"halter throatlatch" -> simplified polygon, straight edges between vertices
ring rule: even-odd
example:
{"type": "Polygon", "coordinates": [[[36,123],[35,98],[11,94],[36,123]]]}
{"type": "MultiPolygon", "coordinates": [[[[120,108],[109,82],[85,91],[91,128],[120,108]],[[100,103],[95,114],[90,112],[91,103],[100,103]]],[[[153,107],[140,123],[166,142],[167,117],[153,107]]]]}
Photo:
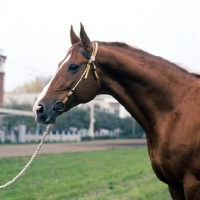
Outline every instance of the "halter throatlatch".
{"type": "Polygon", "coordinates": [[[91,66],[92,66],[94,73],[95,76],[99,87],[100,89],[100,85],[98,75],[97,75],[95,63],[94,64],[96,53],[97,55],[98,47],[98,43],[93,43],[93,51],[91,56],[86,52],[80,49],[77,50],[81,53],[81,54],[87,58],[88,58],[88,61],[87,66],[85,70],[81,76],[79,80],[76,84],[69,92],[66,97],[62,100],[57,101],[55,104],[54,109],[57,111],[62,112],[65,108],[65,104],[68,100],[69,98],[74,92],[76,88],[83,78],[86,79],[87,79],[91,66]]]}

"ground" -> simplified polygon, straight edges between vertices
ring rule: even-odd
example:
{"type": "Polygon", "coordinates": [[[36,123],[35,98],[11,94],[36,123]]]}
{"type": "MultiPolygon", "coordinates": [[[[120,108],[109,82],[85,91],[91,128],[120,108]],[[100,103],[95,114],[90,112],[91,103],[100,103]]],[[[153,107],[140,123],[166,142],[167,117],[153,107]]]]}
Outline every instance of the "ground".
{"type": "MultiPolygon", "coordinates": [[[[83,142],[65,143],[55,143],[51,144],[47,143],[42,146],[39,152],[39,154],[57,153],[74,152],[78,152],[98,150],[102,150],[120,148],[125,148],[137,146],[146,145],[146,140],[144,139],[134,139],[136,140],[131,139],[127,140],[114,140],[94,141],[83,142]]],[[[16,144],[12,145],[8,144],[10,145],[0,145],[0,157],[4,157],[23,156],[32,156],[35,151],[38,145],[39,144],[21,144],[23,145],[16,144]]]]}

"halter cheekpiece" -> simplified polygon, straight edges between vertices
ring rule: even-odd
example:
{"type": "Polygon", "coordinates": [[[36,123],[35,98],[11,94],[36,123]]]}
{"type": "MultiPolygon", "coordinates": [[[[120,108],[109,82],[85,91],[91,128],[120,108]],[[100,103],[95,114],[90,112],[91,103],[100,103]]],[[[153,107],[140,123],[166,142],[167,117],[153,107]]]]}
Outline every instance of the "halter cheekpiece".
{"type": "Polygon", "coordinates": [[[90,69],[91,65],[93,70],[93,71],[97,81],[99,87],[100,89],[100,85],[98,76],[96,71],[96,67],[94,61],[95,61],[95,57],[97,53],[98,49],[98,43],[93,43],[93,51],[91,55],[91,56],[86,52],[78,48],[78,50],[81,54],[87,58],[88,58],[88,61],[87,66],[85,70],[81,76],[79,80],[76,84],[69,92],[66,97],[62,100],[57,101],[55,104],[54,109],[59,112],[62,112],[65,108],[65,104],[68,100],[69,98],[74,92],[76,88],[83,78],[86,79],[87,79],[90,69]]]}

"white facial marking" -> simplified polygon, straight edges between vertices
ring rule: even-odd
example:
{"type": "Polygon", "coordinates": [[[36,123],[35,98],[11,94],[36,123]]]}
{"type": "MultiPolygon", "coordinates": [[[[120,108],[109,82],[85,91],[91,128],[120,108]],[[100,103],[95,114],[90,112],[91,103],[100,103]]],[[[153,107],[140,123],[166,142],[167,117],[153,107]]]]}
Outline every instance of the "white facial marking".
{"type": "Polygon", "coordinates": [[[42,107],[37,104],[40,102],[40,101],[46,94],[50,85],[50,82],[49,82],[42,91],[38,97],[33,107],[33,111],[35,115],[37,115],[36,111],[40,109],[42,107]]]}
{"type": "Polygon", "coordinates": [[[66,58],[61,64],[59,68],[60,68],[68,61],[71,56],[71,54],[69,54],[66,58]]]}
{"type": "Polygon", "coordinates": [[[58,72],[62,67],[69,59],[71,56],[71,54],[69,54],[64,60],[61,64],[59,68],[57,70],[53,77],[52,77],[50,81],[45,87],[39,95],[33,107],[33,109],[32,109],[36,117],[37,113],[38,112],[35,112],[41,108],[41,106],[39,106],[39,103],[46,94],[49,88],[52,81],[58,72]]]}

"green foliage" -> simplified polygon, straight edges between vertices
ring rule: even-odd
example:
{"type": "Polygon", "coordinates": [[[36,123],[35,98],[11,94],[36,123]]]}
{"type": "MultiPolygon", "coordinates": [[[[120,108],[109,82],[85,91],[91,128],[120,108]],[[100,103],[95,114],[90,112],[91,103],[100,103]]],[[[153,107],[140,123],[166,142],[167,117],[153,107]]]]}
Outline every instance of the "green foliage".
{"type": "Polygon", "coordinates": [[[110,130],[114,129],[119,128],[121,123],[120,124],[121,119],[117,116],[109,113],[103,112],[95,112],[95,116],[94,114],[95,120],[95,130],[101,129],[103,129],[101,128],[110,130]]]}
{"type": "Polygon", "coordinates": [[[71,127],[75,127],[79,129],[84,128],[88,129],[89,127],[89,123],[90,119],[89,110],[87,109],[81,109],[76,107],[66,112],[68,113],[63,113],[62,115],[58,117],[57,121],[53,126],[53,130],[57,130],[61,131],[66,129],[67,128],[71,127]]]}
{"type": "MultiPolygon", "coordinates": [[[[116,115],[104,112],[95,111],[94,116],[95,120],[94,127],[95,130],[105,129],[112,130],[119,128],[122,130],[122,135],[121,133],[120,137],[127,137],[131,138],[134,137],[139,138],[143,136],[143,129],[136,122],[136,128],[135,126],[136,133],[134,136],[132,133],[132,128],[133,118],[129,117],[125,118],[120,118],[116,115]]],[[[62,131],[67,129],[70,127],[75,127],[79,129],[83,129],[83,128],[87,129],[89,128],[90,118],[90,109],[83,109],[76,107],[68,111],[69,112],[64,113],[58,117],[57,122],[53,125],[52,130],[55,131],[57,130],[61,132],[62,131]]],[[[28,130],[32,129],[32,130],[36,129],[36,123],[34,117],[14,116],[4,117],[4,121],[3,123],[7,126],[9,130],[14,127],[19,125],[20,124],[24,124],[26,125],[28,130]]],[[[32,106],[28,104],[17,104],[19,103],[13,101],[13,103],[5,108],[32,111],[32,106]]],[[[39,130],[44,131],[45,130],[45,126],[41,125],[39,130]]]]}
{"type": "Polygon", "coordinates": [[[37,77],[33,80],[28,82],[16,87],[16,88],[13,89],[13,92],[16,93],[37,93],[41,92],[45,85],[49,82],[50,78],[42,77],[37,77]]]}
{"type": "Polygon", "coordinates": [[[19,104],[19,103],[15,101],[11,101],[13,102],[9,105],[6,105],[5,108],[13,109],[22,110],[28,111],[32,111],[32,106],[29,104],[19,104]]]}
{"type": "MultiPolygon", "coordinates": [[[[8,116],[3,118],[3,125],[6,125],[8,129],[9,130],[14,127],[19,125],[20,124],[26,124],[27,129],[34,129],[36,127],[36,123],[34,119],[34,117],[24,116],[14,116],[10,115],[8,116]]],[[[17,104],[19,103],[12,101],[14,102],[10,105],[5,107],[5,108],[21,110],[31,111],[32,110],[32,106],[29,104],[17,104]]]]}
{"type": "Polygon", "coordinates": [[[135,121],[132,117],[129,117],[121,119],[121,128],[123,131],[123,133],[122,137],[128,137],[139,138],[143,137],[144,132],[141,126],[136,122],[135,121]],[[134,136],[132,132],[133,127],[133,123],[135,123],[135,126],[134,129],[135,127],[134,136]]]}
{"type": "MultiPolygon", "coordinates": [[[[170,200],[171,198],[166,185],[158,180],[152,170],[146,147],[142,147],[138,148],[134,148],[113,150],[78,153],[53,154],[45,155],[38,155],[32,164],[27,170],[25,174],[14,183],[8,187],[0,191],[0,200],[37,200],[53,200],[57,199],[62,200],[113,200],[117,200],[121,199],[126,200],[153,200],[157,199],[162,200],[170,200]]],[[[1,164],[0,169],[0,185],[1,185],[12,179],[23,167],[29,159],[29,157],[18,157],[16,158],[1,158],[0,161],[1,164]]]]}

